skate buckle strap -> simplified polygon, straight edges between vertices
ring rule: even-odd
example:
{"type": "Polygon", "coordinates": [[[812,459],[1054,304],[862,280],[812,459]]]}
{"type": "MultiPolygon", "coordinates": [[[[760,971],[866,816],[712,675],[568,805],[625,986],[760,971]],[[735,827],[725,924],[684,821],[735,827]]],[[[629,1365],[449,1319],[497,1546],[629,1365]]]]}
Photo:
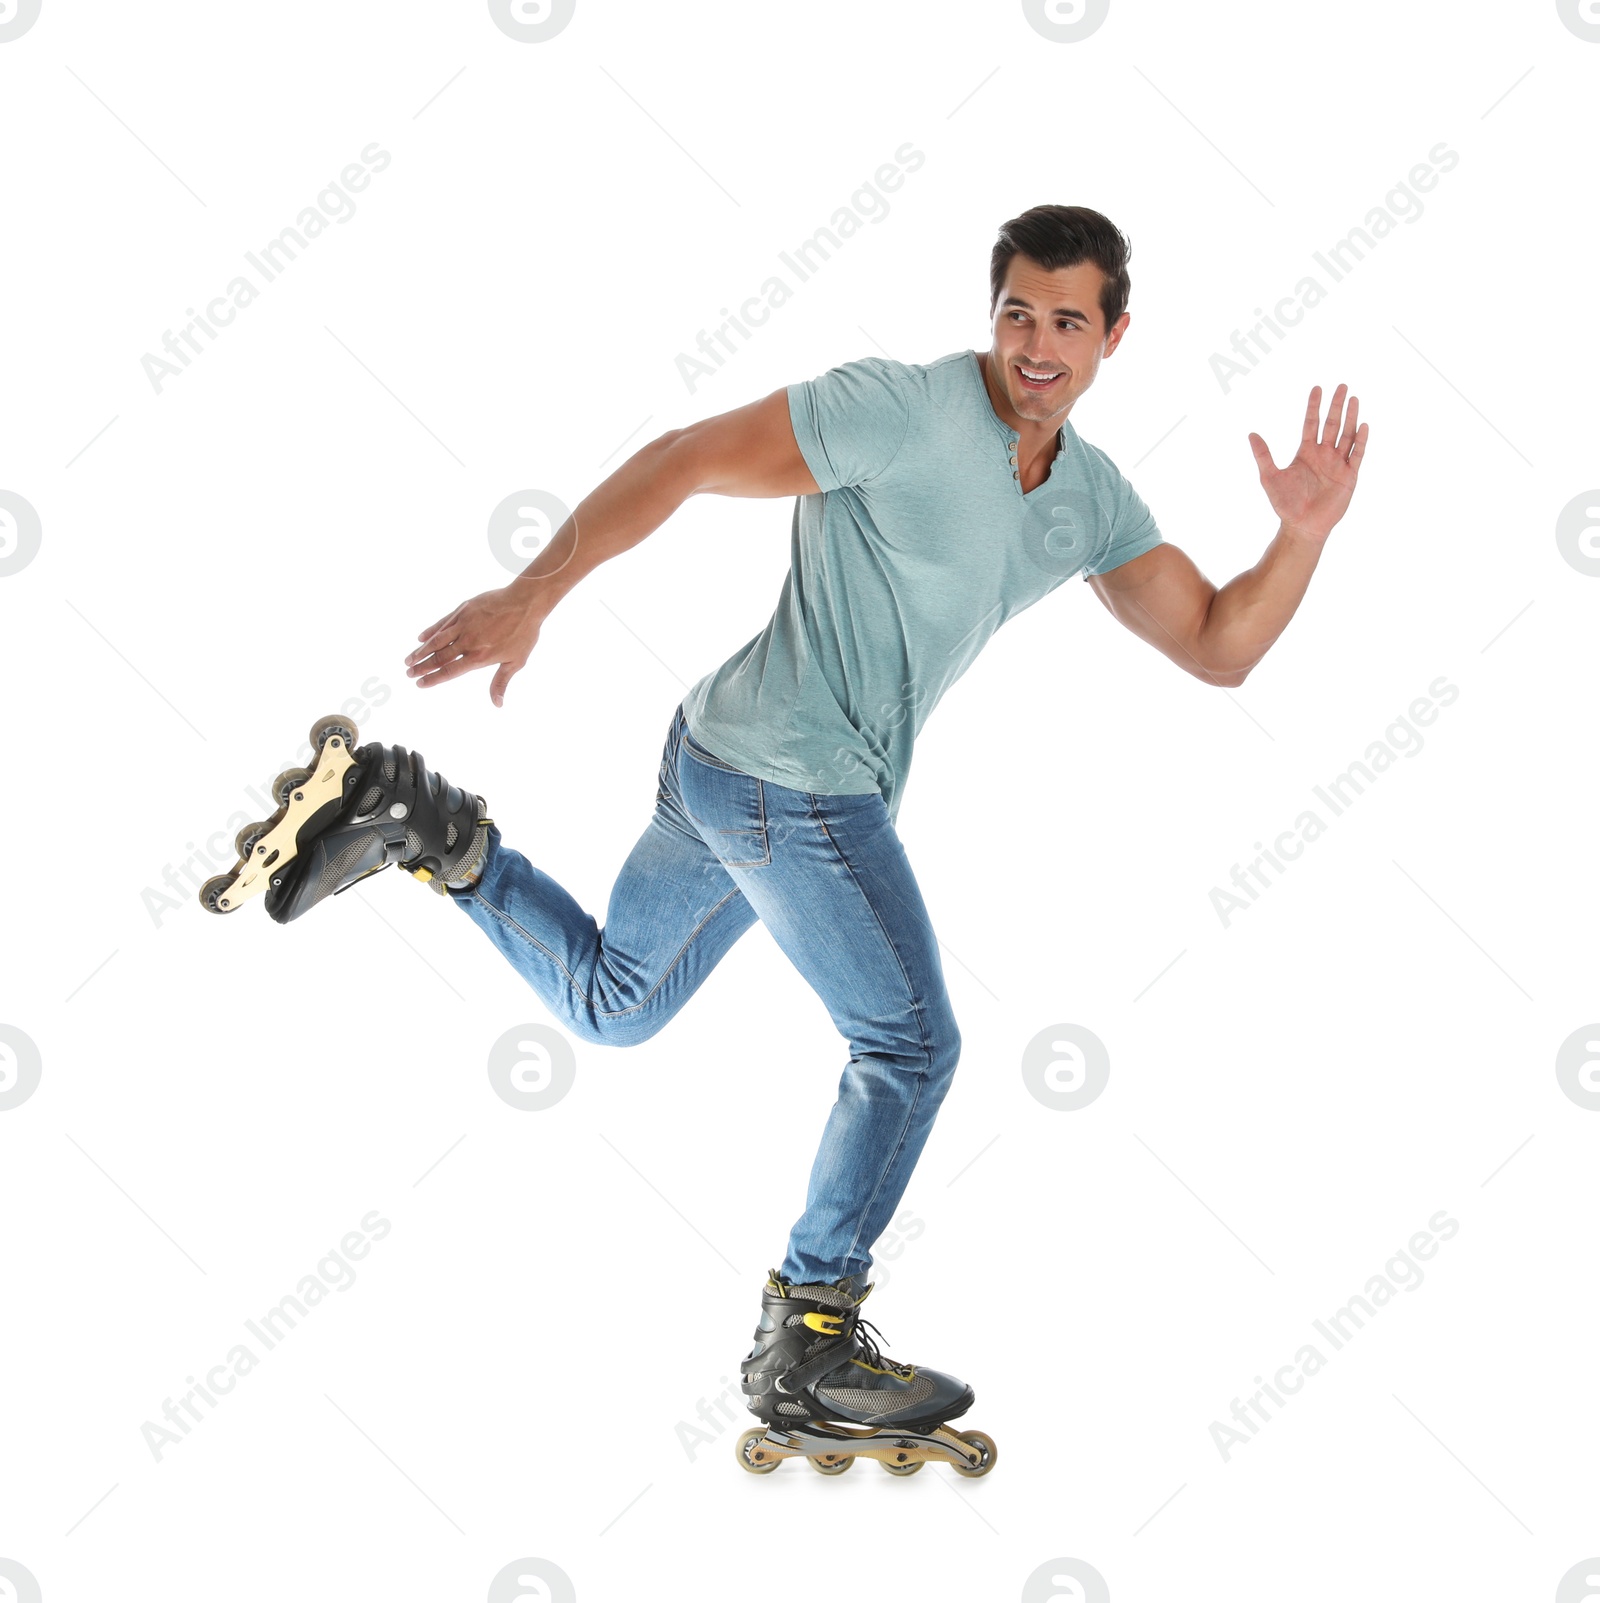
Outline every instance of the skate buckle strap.
{"type": "Polygon", "coordinates": [[[825,1335],[835,1336],[843,1334],[843,1316],[815,1311],[808,1311],[803,1316],[803,1322],[806,1327],[825,1335]]]}
{"type": "Polygon", "coordinates": [[[775,1376],[774,1385],[776,1390],[787,1395],[794,1395],[805,1389],[828,1371],[853,1358],[864,1350],[853,1332],[844,1339],[846,1345],[842,1348],[830,1347],[790,1370],[775,1376]]]}

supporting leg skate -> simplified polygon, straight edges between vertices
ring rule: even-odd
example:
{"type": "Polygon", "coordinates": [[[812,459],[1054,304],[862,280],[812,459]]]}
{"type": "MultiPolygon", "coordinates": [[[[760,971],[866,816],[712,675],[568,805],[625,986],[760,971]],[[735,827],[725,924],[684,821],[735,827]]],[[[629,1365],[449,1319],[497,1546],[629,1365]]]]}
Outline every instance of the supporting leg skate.
{"type": "Polygon", "coordinates": [[[770,1473],[787,1457],[804,1457],[820,1474],[842,1474],[857,1457],[878,1458],[887,1472],[908,1477],[928,1462],[948,1463],[961,1476],[987,1475],[997,1458],[996,1445],[985,1433],[952,1431],[948,1422],[968,1410],[974,1399],[972,1388],[950,1374],[888,1359],[868,1333],[874,1328],[860,1318],[860,1306],[872,1289],[847,1276],[828,1284],[793,1285],[773,1271],[763,1290],[761,1316],[750,1355],[741,1362],[741,1388],[748,1408],[766,1424],[743,1434],[735,1447],[741,1467],[754,1474],[770,1473]]]}
{"type": "Polygon", "coordinates": [[[882,1430],[831,1422],[808,1421],[805,1425],[758,1428],[745,1432],[736,1443],[736,1455],[743,1469],[761,1475],[775,1470],[784,1458],[805,1457],[813,1468],[824,1474],[841,1474],[859,1457],[876,1458],[891,1475],[907,1476],[918,1472],[926,1462],[948,1463],[958,1474],[971,1478],[987,1474],[997,1461],[998,1451],[993,1439],[979,1431],[955,1432],[944,1426],[882,1430]]]}

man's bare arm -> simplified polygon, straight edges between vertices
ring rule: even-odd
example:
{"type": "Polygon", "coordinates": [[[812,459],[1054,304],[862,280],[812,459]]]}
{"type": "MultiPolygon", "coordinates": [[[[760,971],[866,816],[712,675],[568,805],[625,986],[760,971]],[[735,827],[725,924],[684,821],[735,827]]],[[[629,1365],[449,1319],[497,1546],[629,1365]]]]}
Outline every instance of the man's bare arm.
{"type": "Polygon", "coordinates": [[[780,389],[764,399],[688,426],[667,437],[672,443],[672,470],[688,494],[713,493],[738,497],[782,497],[818,493],[819,488],[799,449],[793,430],[786,390],[780,389]]]}
{"type": "Polygon", "coordinates": [[[798,448],[784,389],[761,400],[663,435],[643,447],[582,500],[524,572],[504,588],[472,598],[418,634],[420,644],[406,659],[407,674],[423,686],[442,683],[480,667],[497,666],[489,691],[495,705],[502,705],[505,688],[531,655],[543,621],[562,597],[599,564],[644,540],[694,494],[713,493],[741,497],[783,497],[817,492],[818,487],[798,448]]]}
{"type": "Polygon", "coordinates": [[[1258,565],[1219,588],[1208,581],[1184,551],[1165,543],[1103,575],[1089,577],[1096,595],[1116,619],[1192,675],[1211,685],[1239,686],[1277,638],[1300,604],[1321,551],[1281,528],[1258,565]]]}
{"type": "Polygon", "coordinates": [[[1367,440],[1368,425],[1357,425],[1358,401],[1340,384],[1334,394],[1320,441],[1316,425],[1320,386],[1311,389],[1298,453],[1283,470],[1275,467],[1264,441],[1254,432],[1248,436],[1265,492],[1281,524],[1260,561],[1220,589],[1211,584],[1182,550],[1165,544],[1089,581],[1100,599],[1117,620],[1204,682],[1231,687],[1241,684],[1282,632],[1302,600],[1329,533],[1348,507],[1367,440]]]}

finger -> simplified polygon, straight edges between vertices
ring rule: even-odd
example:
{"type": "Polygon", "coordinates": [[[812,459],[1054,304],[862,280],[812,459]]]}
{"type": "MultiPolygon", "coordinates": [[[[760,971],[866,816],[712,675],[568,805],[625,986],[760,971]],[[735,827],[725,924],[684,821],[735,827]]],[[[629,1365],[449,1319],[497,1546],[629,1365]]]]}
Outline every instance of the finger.
{"type": "Polygon", "coordinates": [[[448,648],[450,641],[450,631],[441,631],[436,634],[428,637],[423,644],[413,649],[404,659],[407,669],[421,663],[441,650],[448,648]]]}
{"type": "Polygon", "coordinates": [[[1270,471],[1277,471],[1265,441],[1260,435],[1252,432],[1248,438],[1258,469],[1263,476],[1270,471]]]}
{"type": "Polygon", "coordinates": [[[426,688],[447,682],[482,665],[470,655],[463,655],[452,659],[439,661],[437,665],[424,672],[420,673],[416,680],[420,688],[426,688]]]}
{"type": "Polygon", "coordinates": [[[437,630],[407,657],[408,671],[411,671],[411,665],[425,665],[430,658],[438,656],[449,658],[460,654],[469,648],[468,642],[457,634],[457,626],[448,625],[437,630]]]}
{"type": "Polygon", "coordinates": [[[1344,416],[1343,426],[1335,448],[1341,456],[1348,456],[1349,450],[1357,431],[1359,400],[1352,394],[1344,416]]]}
{"type": "Polygon", "coordinates": [[[1368,425],[1362,424],[1355,436],[1348,459],[1349,464],[1353,469],[1358,468],[1364,454],[1368,433],[1368,425]]]}
{"type": "Polygon", "coordinates": [[[453,661],[457,660],[462,654],[458,648],[448,646],[425,656],[406,669],[407,677],[418,678],[435,671],[453,661]]]}
{"type": "Polygon", "coordinates": [[[1319,398],[1321,393],[1320,386],[1313,386],[1308,399],[1308,403],[1302,429],[1302,443],[1315,443],[1319,398]]]}
{"type": "Polygon", "coordinates": [[[458,607],[420,632],[416,639],[423,642],[447,626],[455,622],[462,608],[458,607]]]}
{"type": "Polygon", "coordinates": [[[451,614],[418,637],[422,644],[413,650],[408,660],[418,659],[456,636],[460,623],[455,614],[451,614]]]}
{"type": "Polygon", "coordinates": [[[1331,443],[1338,436],[1337,420],[1342,409],[1347,386],[1342,383],[1337,386],[1330,403],[1321,443],[1331,443]]]}
{"type": "Polygon", "coordinates": [[[520,668],[521,664],[501,663],[493,677],[490,687],[490,699],[497,708],[503,706],[504,695],[511,679],[520,668]]]}
{"type": "Polygon", "coordinates": [[[474,648],[466,640],[452,640],[439,643],[434,651],[424,651],[417,663],[407,670],[409,676],[415,677],[434,672],[457,661],[470,658],[474,648]]]}

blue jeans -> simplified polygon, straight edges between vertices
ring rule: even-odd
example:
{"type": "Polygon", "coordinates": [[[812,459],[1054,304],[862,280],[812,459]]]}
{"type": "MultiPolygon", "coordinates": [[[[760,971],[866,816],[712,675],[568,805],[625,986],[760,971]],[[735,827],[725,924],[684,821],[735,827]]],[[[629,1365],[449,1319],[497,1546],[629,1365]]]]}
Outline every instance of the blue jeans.
{"type": "Polygon", "coordinates": [[[944,980],[937,941],[905,853],[881,795],[813,794],[752,777],[693,743],[680,705],[669,728],[660,768],[655,812],[612,886],[604,929],[556,882],[503,842],[492,826],[480,882],[451,895],[523,976],[561,1024],[588,1043],[623,1046],[650,1038],[675,1016],[738,938],[759,918],[828,1010],[851,1052],[809,1179],[805,1211],[793,1227],[781,1272],[798,1284],[829,1281],[870,1268],[871,1249],[901,1198],[958,1061],[960,1039],[944,980]]]}

